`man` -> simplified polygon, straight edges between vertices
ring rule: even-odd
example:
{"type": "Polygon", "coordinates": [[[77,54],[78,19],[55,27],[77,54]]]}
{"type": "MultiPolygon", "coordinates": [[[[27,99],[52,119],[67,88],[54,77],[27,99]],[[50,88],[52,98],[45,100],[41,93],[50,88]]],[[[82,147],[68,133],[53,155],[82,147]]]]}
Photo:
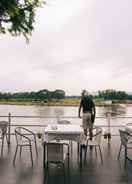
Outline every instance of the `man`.
{"type": "Polygon", "coordinates": [[[93,125],[95,117],[96,112],[95,107],[95,105],[93,101],[90,96],[89,96],[87,91],[84,90],[82,93],[82,96],[79,108],[78,115],[80,119],[81,117],[80,115],[81,111],[82,108],[82,123],[84,131],[84,135],[87,136],[87,130],[89,130],[89,134],[91,141],[92,139],[93,133],[92,129],[93,131],[93,125]]]}

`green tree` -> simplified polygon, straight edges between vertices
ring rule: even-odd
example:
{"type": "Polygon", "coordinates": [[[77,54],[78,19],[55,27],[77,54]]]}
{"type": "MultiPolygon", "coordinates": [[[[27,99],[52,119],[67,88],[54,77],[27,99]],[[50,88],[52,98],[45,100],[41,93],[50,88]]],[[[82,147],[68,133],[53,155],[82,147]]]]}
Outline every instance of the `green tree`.
{"type": "Polygon", "coordinates": [[[49,100],[50,96],[50,91],[46,89],[45,89],[38,91],[36,94],[36,96],[38,100],[45,100],[43,101],[48,100],[49,100]]]}
{"type": "Polygon", "coordinates": [[[65,91],[60,89],[58,89],[52,92],[52,98],[60,100],[58,99],[64,99],[65,97],[65,91]]]}
{"type": "Polygon", "coordinates": [[[35,16],[35,12],[36,8],[41,6],[42,2],[41,0],[0,0],[0,33],[5,33],[10,32],[11,34],[12,35],[17,36],[23,34],[27,41],[29,40],[29,36],[31,36],[31,34],[34,28],[33,25],[35,16]]]}
{"type": "Polygon", "coordinates": [[[127,95],[125,91],[118,91],[111,89],[106,89],[108,90],[98,91],[98,95],[100,98],[104,98],[106,100],[123,100],[127,98],[127,95]]]}

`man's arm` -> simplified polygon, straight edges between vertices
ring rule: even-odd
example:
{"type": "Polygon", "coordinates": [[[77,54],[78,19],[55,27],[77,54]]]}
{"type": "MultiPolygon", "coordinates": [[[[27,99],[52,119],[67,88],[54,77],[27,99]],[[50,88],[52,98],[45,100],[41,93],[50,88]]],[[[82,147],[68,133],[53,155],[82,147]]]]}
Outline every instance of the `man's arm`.
{"type": "Polygon", "coordinates": [[[91,97],[92,109],[92,114],[95,116],[96,113],[95,104],[92,98],[91,97]]]}
{"type": "Polygon", "coordinates": [[[96,113],[96,111],[94,102],[93,102],[92,115],[92,122],[93,124],[95,119],[96,113]]]}

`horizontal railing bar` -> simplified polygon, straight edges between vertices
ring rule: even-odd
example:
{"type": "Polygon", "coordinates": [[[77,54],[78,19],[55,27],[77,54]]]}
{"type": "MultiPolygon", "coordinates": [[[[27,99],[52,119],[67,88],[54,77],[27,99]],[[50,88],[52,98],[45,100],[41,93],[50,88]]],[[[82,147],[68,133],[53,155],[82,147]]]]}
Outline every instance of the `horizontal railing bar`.
{"type": "MultiPolygon", "coordinates": [[[[78,116],[24,116],[10,115],[11,118],[78,118],[78,116]]],[[[130,116],[125,116],[127,117],[121,116],[114,116],[116,117],[110,116],[110,119],[128,119],[126,118],[131,119],[132,117],[130,116]]],[[[10,116],[8,115],[0,115],[0,118],[7,118],[10,116]]],[[[98,118],[106,119],[109,117],[107,117],[99,116],[95,118],[99,119],[98,118]]]]}
{"type": "MultiPolygon", "coordinates": [[[[42,125],[42,124],[35,124],[34,126],[33,124],[11,124],[10,126],[13,126],[14,127],[14,126],[30,126],[30,127],[37,127],[38,126],[38,127],[46,127],[48,124],[42,125]]],[[[111,125],[111,127],[115,128],[114,127],[117,128],[117,127],[125,127],[125,125],[111,125]]],[[[99,126],[99,127],[108,127],[108,125],[101,125],[101,124],[97,125],[97,126],[99,126]]],[[[96,126],[96,125],[95,125],[96,126]]]]}
{"type": "MultiPolygon", "coordinates": [[[[60,117],[54,116],[20,116],[10,115],[11,118],[74,118],[74,119],[79,117],[76,116],[58,116],[60,117]]],[[[7,117],[7,118],[10,116],[6,115],[8,116],[0,116],[0,118],[7,117]]],[[[106,119],[108,117],[95,117],[98,118],[102,118],[106,119]]]]}
{"type": "MultiPolygon", "coordinates": [[[[112,136],[121,136],[118,134],[112,134],[112,136]]],[[[14,136],[16,134],[14,133],[9,134],[14,136]]],[[[23,134],[26,135],[32,135],[30,134],[23,134]]],[[[37,133],[34,134],[37,135],[37,133]]],[[[102,137],[104,136],[103,134],[102,137]]],[[[7,134],[8,136],[8,133],[7,134]]]]}
{"type": "Polygon", "coordinates": [[[36,124],[38,125],[26,124],[13,124],[9,126],[12,126],[10,127],[23,126],[36,127],[46,127],[48,125],[40,125],[36,124]]]}
{"type": "Polygon", "coordinates": [[[110,115],[110,119],[128,119],[126,118],[131,119],[132,117],[130,116],[125,116],[127,117],[123,116],[113,116],[115,117],[111,116],[110,115]]]}

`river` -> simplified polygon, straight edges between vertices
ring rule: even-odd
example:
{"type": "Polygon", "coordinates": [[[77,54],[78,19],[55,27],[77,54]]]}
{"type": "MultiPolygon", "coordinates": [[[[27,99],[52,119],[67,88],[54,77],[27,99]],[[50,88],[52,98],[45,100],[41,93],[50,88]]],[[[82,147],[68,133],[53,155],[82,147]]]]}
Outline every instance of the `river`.
{"type": "MultiPolygon", "coordinates": [[[[0,116],[6,115],[10,114],[8,113],[10,112],[12,116],[53,116],[56,118],[12,118],[11,120],[11,124],[37,124],[45,125],[51,123],[56,123],[58,119],[68,119],[74,124],[81,124],[81,119],[80,119],[77,117],[78,113],[78,107],[55,107],[47,106],[49,107],[41,106],[34,106],[6,105],[0,105],[0,116]],[[70,118],[73,117],[75,118],[70,118]]],[[[111,125],[124,125],[130,122],[132,122],[132,119],[130,118],[120,118],[123,117],[132,117],[132,105],[121,104],[119,105],[114,105],[106,107],[102,106],[100,107],[96,107],[96,119],[95,124],[98,125],[107,125],[108,121],[105,117],[106,117],[106,113],[109,112],[111,112],[111,125]],[[98,118],[100,117],[104,117],[105,118],[98,118]]],[[[6,120],[6,118],[1,118],[1,120],[6,120]]]]}

